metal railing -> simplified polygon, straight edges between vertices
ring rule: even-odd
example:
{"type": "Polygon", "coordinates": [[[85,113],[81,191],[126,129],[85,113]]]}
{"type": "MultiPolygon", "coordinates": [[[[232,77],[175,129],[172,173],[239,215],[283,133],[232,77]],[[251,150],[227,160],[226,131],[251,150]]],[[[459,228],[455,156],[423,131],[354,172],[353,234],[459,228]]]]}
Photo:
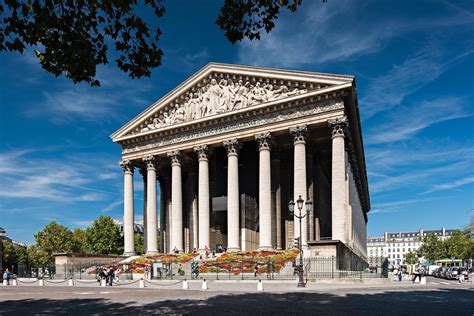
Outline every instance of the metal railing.
{"type": "MultiPolygon", "coordinates": [[[[117,263],[104,263],[94,262],[83,264],[69,264],[39,267],[18,267],[18,277],[27,277],[62,280],[73,278],[89,280],[97,279],[99,270],[112,265],[120,270],[120,280],[130,280],[143,277],[148,280],[179,280],[188,279],[231,280],[294,280],[298,279],[297,260],[277,263],[270,261],[234,260],[230,262],[224,262],[220,265],[216,266],[209,265],[206,261],[199,261],[193,270],[190,262],[179,264],[162,264],[159,269],[149,269],[146,274],[137,273],[132,269],[122,266],[117,266],[117,263]]],[[[305,258],[303,263],[305,279],[356,279],[379,278],[388,277],[388,261],[381,261],[378,269],[369,269],[365,262],[355,259],[340,259],[334,257],[315,257],[305,258]]]]}

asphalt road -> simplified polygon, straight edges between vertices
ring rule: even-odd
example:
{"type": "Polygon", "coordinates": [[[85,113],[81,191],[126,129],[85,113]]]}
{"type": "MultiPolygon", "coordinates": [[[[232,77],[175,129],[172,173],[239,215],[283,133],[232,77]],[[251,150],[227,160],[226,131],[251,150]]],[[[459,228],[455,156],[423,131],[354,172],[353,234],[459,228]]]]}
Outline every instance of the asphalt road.
{"type": "Polygon", "coordinates": [[[61,314],[146,314],[161,313],[206,315],[225,314],[299,314],[340,315],[474,315],[474,290],[472,283],[460,285],[455,282],[439,283],[437,279],[429,278],[427,286],[414,285],[409,282],[367,287],[362,286],[344,287],[330,285],[316,289],[312,287],[304,291],[294,291],[290,289],[276,292],[241,292],[230,291],[233,285],[229,285],[229,291],[215,291],[164,289],[145,289],[118,287],[74,287],[52,286],[47,287],[29,286],[7,287],[0,288],[0,315],[61,314]]]}

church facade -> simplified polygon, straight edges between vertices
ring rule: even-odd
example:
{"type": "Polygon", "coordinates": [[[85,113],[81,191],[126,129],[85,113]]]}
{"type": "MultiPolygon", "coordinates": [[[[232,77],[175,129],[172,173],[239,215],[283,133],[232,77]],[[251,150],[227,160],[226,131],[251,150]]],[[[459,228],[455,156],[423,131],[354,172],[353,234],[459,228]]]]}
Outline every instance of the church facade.
{"type": "Polygon", "coordinates": [[[134,198],[133,177],[140,176],[143,180],[146,253],[151,254],[159,252],[204,250],[219,247],[232,251],[286,249],[293,246],[295,238],[299,238],[307,255],[321,255],[354,256],[366,261],[366,226],[370,203],[355,81],[354,77],[349,76],[223,64],[210,63],[111,135],[112,140],[122,147],[122,159],[120,163],[124,171],[124,225],[125,255],[134,254],[134,198]],[[313,208],[302,221],[301,232],[298,220],[288,211],[288,203],[301,197],[305,201],[313,201],[313,208]],[[157,230],[146,227],[157,227],[158,215],[160,224],[160,248],[157,242],[157,230]]]}

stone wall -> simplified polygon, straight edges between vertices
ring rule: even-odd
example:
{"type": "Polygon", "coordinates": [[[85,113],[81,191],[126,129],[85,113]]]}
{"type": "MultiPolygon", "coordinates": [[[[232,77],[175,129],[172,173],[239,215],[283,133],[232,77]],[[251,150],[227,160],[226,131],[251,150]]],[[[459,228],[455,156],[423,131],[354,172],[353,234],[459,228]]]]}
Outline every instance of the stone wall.
{"type": "Polygon", "coordinates": [[[350,225],[349,246],[353,248],[358,254],[358,255],[366,257],[367,255],[366,232],[366,224],[358,194],[355,183],[353,174],[349,162],[346,166],[348,177],[348,213],[351,222],[350,225]]]}
{"type": "Polygon", "coordinates": [[[117,262],[123,259],[124,257],[116,255],[94,255],[90,254],[70,253],[60,253],[58,254],[54,254],[55,258],[55,266],[61,266],[66,264],[69,265],[84,265],[92,263],[101,263],[106,264],[110,263],[117,262]]]}

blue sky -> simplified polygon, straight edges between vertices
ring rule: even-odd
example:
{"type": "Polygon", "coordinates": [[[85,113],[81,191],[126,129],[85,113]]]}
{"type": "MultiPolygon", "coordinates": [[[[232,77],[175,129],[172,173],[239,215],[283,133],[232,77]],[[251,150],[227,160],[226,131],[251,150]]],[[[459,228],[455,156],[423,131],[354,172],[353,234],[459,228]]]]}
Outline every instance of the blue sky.
{"type": "MultiPolygon", "coordinates": [[[[326,4],[316,1],[306,1],[296,14],[283,14],[277,22],[277,28],[258,42],[243,42],[232,46],[214,23],[220,7],[213,1],[167,1],[167,14],[158,23],[164,32],[160,44],[165,54],[162,66],[154,71],[151,79],[130,80],[111,65],[100,67],[99,72],[102,88],[93,88],[46,74],[38,64],[32,52],[21,55],[2,53],[0,58],[0,224],[12,238],[30,243],[34,241],[33,234],[52,219],[70,227],[85,227],[102,213],[119,219],[122,215],[122,172],[118,165],[121,149],[110,141],[109,135],[137,114],[210,61],[256,65],[356,75],[372,206],[369,216],[368,235],[378,235],[390,231],[462,227],[467,224],[474,208],[474,124],[473,114],[474,92],[474,7],[471,1],[383,1],[330,1],[326,4]]],[[[140,176],[136,176],[136,215],[141,218],[142,208],[140,176]]]]}

